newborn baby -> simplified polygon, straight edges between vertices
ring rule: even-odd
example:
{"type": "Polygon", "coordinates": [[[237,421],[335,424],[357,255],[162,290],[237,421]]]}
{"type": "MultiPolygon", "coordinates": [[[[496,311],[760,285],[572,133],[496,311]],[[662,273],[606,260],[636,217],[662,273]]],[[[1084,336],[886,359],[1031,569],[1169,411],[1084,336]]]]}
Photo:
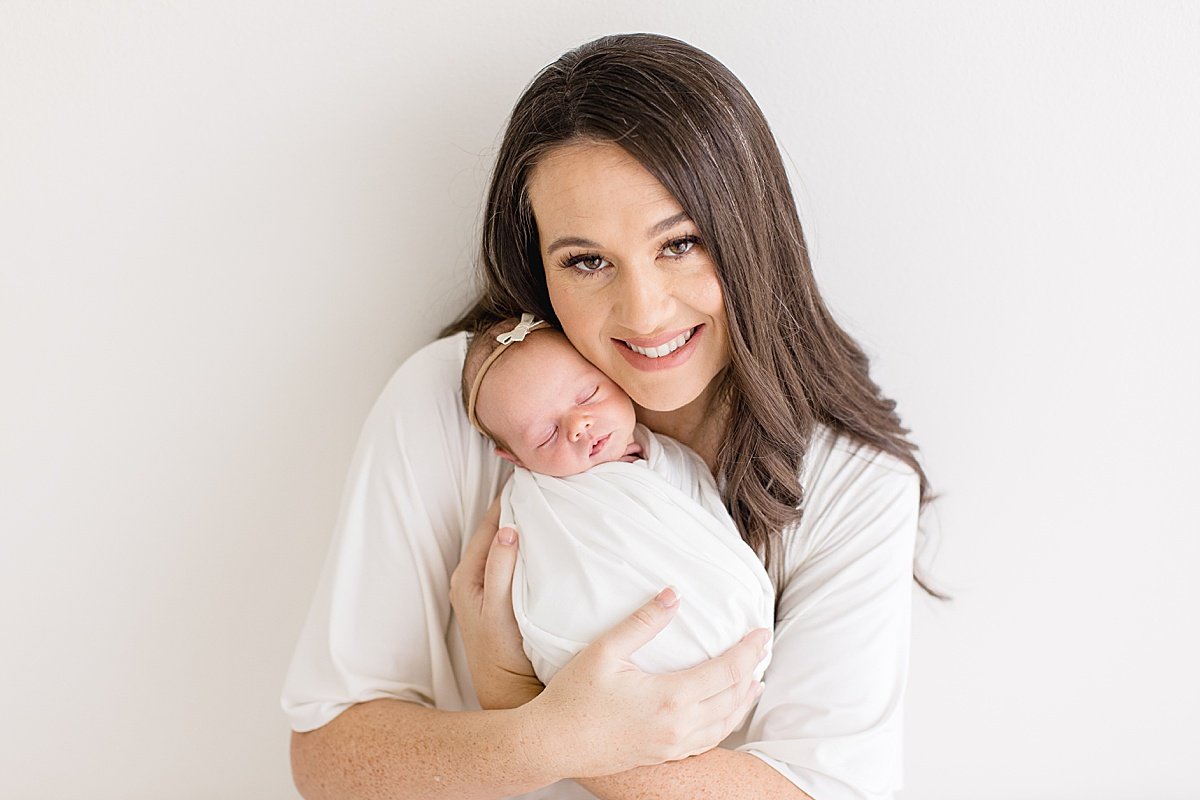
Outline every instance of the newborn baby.
{"type": "MultiPolygon", "coordinates": [[[[636,423],[633,402],[618,386],[574,349],[563,334],[525,313],[520,322],[508,320],[475,337],[469,346],[463,373],[464,397],[472,424],[496,443],[496,453],[516,466],[501,496],[501,525],[515,527],[522,535],[513,580],[513,606],[527,656],[544,684],[581,649],[670,584],[683,600],[670,626],[632,656],[641,670],[658,673],[686,669],[724,652],[754,627],[773,627],[774,592],[761,561],[740,536],[722,501],[707,466],[693,451],[636,423]]],[[[755,676],[761,679],[770,655],[757,666],[755,676]]]]}

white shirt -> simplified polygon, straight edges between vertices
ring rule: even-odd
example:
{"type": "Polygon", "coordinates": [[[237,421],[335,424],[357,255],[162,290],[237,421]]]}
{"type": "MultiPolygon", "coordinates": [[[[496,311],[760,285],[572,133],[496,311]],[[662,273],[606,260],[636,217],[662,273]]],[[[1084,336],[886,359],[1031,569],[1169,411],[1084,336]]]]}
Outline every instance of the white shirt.
{"type": "MultiPolygon", "coordinates": [[[[459,629],[449,603],[449,580],[474,529],[512,469],[467,422],[460,398],[460,376],[467,341],[463,333],[429,344],[406,361],[389,382],[364,425],[344,489],[342,505],[321,578],[285,682],[281,704],[297,732],[323,726],[353,703],[392,697],[446,710],[478,710],[459,629]]],[[[901,787],[902,712],[908,662],[912,563],[918,514],[919,482],[913,470],[894,457],[821,430],[811,441],[800,477],[806,493],[802,520],[783,534],[784,575],[765,690],[749,719],[721,745],[753,753],[818,800],[880,800],[901,787]]],[[[593,797],[570,780],[522,796],[525,800],[593,797]]]]}

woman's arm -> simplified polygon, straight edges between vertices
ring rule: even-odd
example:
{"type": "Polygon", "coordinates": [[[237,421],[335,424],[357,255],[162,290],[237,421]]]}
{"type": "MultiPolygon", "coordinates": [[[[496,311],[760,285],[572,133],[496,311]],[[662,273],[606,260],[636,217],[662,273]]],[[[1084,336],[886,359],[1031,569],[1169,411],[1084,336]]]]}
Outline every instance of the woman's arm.
{"type": "Polygon", "coordinates": [[[652,796],[661,800],[698,800],[702,798],[754,798],[758,800],[813,800],[810,796],[797,787],[793,782],[755,756],[748,753],[718,747],[688,759],[643,767],[604,777],[579,780],[582,785],[602,800],[622,800],[652,796]]]}
{"type": "MultiPolygon", "coordinates": [[[[750,636],[718,658],[675,675],[648,675],[634,668],[628,657],[668,625],[678,604],[664,604],[656,598],[587,647],[551,681],[550,687],[518,708],[473,712],[445,712],[397,700],[377,700],[352,706],[327,725],[309,733],[292,735],[292,765],[296,786],[307,799],[411,797],[500,798],[529,791],[569,776],[609,774],[613,769],[626,772],[607,785],[621,797],[635,795],[638,784],[648,786],[671,777],[658,774],[634,776],[628,770],[703,753],[727,735],[758,694],[741,688],[762,653],[762,637],[750,636]]],[[[693,780],[734,780],[729,767],[710,759],[715,771],[693,773],[693,780]]],[[[489,567],[503,558],[489,559],[489,567]]]]}
{"type": "Polygon", "coordinates": [[[544,748],[545,738],[534,727],[526,706],[518,709],[474,712],[448,712],[397,700],[376,700],[352,706],[327,725],[307,733],[292,733],[291,760],[295,786],[306,800],[426,798],[460,798],[467,800],[510,797],[553,783],[561,777],[550,770],[551,758],[544,748]]]}

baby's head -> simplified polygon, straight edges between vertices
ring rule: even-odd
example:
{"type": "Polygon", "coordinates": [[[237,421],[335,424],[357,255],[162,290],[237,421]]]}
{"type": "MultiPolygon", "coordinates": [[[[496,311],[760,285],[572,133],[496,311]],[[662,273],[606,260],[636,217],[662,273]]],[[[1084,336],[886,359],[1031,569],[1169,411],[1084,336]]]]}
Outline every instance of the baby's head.
{"type": "MultiPolygon", "coordinates": [[[[632,400],[613,381],[579,354],[561,332],[546,326],[527,333],[522,341],[514,341],[487,367],[475,397],[475,415],[482,431],[495,441],[497,455],[534,472],[559,477],[578,474],[598,464],[622,459],[636,451],[633,435],[636,419],[632,400]]],[[[474,336],[468,350],[463,373],[464,402],[470,405],[469,392],[481,368],[500,344],[495,337],[517,327],[517,320],[510,318],[474,336]]]]}

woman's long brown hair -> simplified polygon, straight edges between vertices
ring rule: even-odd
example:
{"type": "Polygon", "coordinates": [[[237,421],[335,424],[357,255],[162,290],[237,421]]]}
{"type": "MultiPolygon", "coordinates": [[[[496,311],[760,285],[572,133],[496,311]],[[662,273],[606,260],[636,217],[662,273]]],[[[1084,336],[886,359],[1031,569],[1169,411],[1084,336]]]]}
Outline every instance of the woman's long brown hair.
{"type": "MultiPolygon", "coordinates": [[[[528,311],[558,324],[546,289],[537,230],[526,188],[531,169],[549,150],[576,141],[616,142],[661,182],[691,217],[716,265],[724,296],[732,359],[723,379],[722,396],[731,410],[729,427],[715,464],[726,504],[745,541],[761,556],[776,587],[783,585],[780,543],[784,527],[797,523],[803,513],[802,464],[818,424],[897,457],[918,473],[922,507],[932,499],[929,483],[894,406],[869,376],[868,359],[859,345],[833,320],[816,287],[798,214],[778,148],[762,112],[740,81],[716,59],[688,44],[659,34],[631,34],[602,37],[568,52],[537,75],[515,105],[495,165],[484,211],[481,264],[485,292],[474,306],[442,332],[475,331],[499,319],[528,311]]],[[[928,586],[914,566],[914,578],[930,595],[942,596],[928,586]]]]}

